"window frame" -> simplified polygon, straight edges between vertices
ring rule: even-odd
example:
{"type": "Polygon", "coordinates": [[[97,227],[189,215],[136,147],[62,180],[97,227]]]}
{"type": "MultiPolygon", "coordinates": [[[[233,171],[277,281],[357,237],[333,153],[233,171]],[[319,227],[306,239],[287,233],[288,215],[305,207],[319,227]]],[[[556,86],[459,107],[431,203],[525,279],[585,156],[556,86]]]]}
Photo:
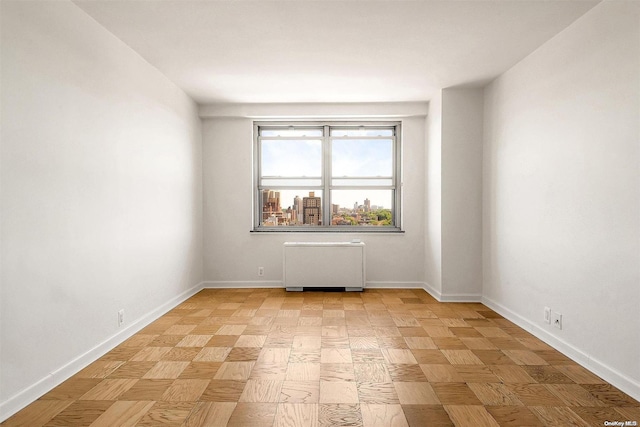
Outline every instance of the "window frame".
{"type": "MultiPolygon", "coordinates": [[[[402,232],[402,125],[401,121],[292,121],[253,121],[253,174],[252,187],[253,195],[253,223],[252,232],[313,232],[384,233],[393,233],[402,232]],[[319,192],[321,197],[321,208],[322,225],[268,226],[262,225],[262,209],[261,196],[263,189],[261,185],[262,174],[261,167],[262,159],[260,130],[265,128],[280,129],[302,128],[323,129],[322,136],[311,136],[307,138],[321,140],[321,169],[320,186],[295,186],[296,189],[319,192]],[[388,186],[332,186],[331,166],[332,158],[332,138],[341,139],[331,136],[331,129],[357,129],[362,127],[377,128],[393,128],[393,136],[379,138],[392,140],[392,184],[388,186]],[[393,191],[393,205],[390,210],[392,214],[392,225],[384,226],[361,226],[331,225],[332,211],[331,190],[380,189],[393,191]]],[[[275,192],[287,186],[271,186],[275,192]]],[[[350,177],[346,179],[358,179],[358,177],[350,177]]],[[[296,179],[288,177],[283,179],[296,179]]]]}

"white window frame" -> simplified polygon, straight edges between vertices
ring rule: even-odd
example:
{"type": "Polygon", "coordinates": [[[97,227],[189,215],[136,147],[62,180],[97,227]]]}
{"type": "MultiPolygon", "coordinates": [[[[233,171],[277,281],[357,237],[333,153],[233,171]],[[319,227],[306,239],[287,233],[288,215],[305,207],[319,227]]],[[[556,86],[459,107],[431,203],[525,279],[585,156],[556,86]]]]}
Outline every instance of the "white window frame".
{"type": "MultiPolygon", "coordinates": [[[[312,122],[290,121],[254,121],[253,164],[253,232],[338,232],[361,233],[386,233],[403,232],[401,227],[402,221],[402,163],[401,122],[397,121],[322,121],[312,122]],[[261,143],[260,128],[312,128],[323,128],[323,136],[312,139],[322,139],[322,169],[321,186],[317,187],[293,186],[289,188],[320,192],[322,203],[322,225],[312,226],[299,225],[291,226],[261,226],[262,212],[261,193],[263,189],[261,185],[261,143]],[[386,139],[392,138],[393,148],[392,186],[332,186],[331,167],[331,141],[330,128],[363,128],[361,127],[382,128],[394,128],[393,137],[379,137],[386,139]],[[393,191],[392,225],[386,226],[357,226],[331,225],[331,190],[346,190],[349,189],[384,189],[393,191]]],[[[285,186],[273,187],[275,191],[288,188],[285,186]]]]}

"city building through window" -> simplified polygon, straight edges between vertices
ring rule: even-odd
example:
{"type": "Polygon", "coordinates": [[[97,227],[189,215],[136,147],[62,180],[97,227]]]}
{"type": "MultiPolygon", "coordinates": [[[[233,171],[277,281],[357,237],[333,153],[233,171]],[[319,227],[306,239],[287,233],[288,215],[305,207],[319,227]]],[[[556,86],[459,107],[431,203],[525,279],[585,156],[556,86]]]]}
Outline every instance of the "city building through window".
{"type": "Polygon", "coordinates": [[[347,123],[284,123],[265,122],[254,124],[254,231],[400,231],[401,181],[400,124],[387,122],[347,123]]]}

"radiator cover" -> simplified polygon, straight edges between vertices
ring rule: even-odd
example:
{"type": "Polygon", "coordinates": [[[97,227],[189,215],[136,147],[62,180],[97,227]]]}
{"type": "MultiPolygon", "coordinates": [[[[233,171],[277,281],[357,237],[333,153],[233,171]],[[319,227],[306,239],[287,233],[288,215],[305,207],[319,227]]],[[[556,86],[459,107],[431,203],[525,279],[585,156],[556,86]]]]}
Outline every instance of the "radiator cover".
{"type": "Polygon", "coordinates": [[[283,269],[283,282],[287,291],[302,291],[305,287],[324,288],[344,287],[348,291],[362,291],[365,285],[365,243],[359,242],[284,242],[283,269]]]}

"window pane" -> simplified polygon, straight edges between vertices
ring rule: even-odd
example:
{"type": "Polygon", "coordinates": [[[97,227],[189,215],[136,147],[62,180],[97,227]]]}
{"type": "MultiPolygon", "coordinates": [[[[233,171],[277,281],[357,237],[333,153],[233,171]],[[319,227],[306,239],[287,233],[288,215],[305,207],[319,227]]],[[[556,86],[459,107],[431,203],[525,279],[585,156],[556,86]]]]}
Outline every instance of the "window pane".
{"type": "Polygon", "coordinates": [[[323,137],[323,130],[316,128],[285,128],[275,129],[260,129],[260,135],[264,137],[301,137],[305,136],[310,137],[323,137]]]}
{"type": "Polygon", "coordinates": [[[331,209],[332,225],[341,226],[394,226],[393,209],[393,190],[373,190],[361,189],[359,190],[331,190],[331,209]]]}
{"type": "Polygon", "coordinates": [[[318,187],[322,185],[322,180],[318,178],[319,179],[306,179],[298,178],[300,179],[266,178],[262,178],[260,184],[261,186],[266,187],[279,187],[283,186],[294,187],[318,187]]]}
{"type": "Polygon", "coordinates": [[[357,128],[349,128],[337,129],[333,128],[335,129],[331,129],[331,136],[336,137],[345,137],[378,136],[394,136],[393,129],[385,128],[381,129],[363,128],[365,129],[357,128]]]}
{"type": "Polygon", "coordinates": [[[393,175],[393,144],[392,140],[332,140],[332,175],[334,178],[343,177],[389,177],[393,175]]]}
{"type": "Polygon", "coordinates": [[[320,177],[322,165],[322,145],[320,140],[264,140],[261,145],[262,158],[261,171],[261,176],[282,177],[320,177]]]}
{"type": "Polygon", "coordinates": [[[261,225],[270,227],[283,226],[311,226],[322,225],[322,213],[321,190],[315,191],[288,189],[266,189],[261,191],[261,225]]]}
{"type": "Polygon", "coordinates": [[[385,179],[338,179],[333,178],[332,181],[332,186],[392,186],[393,182],[391,178],[385,179]]]}

